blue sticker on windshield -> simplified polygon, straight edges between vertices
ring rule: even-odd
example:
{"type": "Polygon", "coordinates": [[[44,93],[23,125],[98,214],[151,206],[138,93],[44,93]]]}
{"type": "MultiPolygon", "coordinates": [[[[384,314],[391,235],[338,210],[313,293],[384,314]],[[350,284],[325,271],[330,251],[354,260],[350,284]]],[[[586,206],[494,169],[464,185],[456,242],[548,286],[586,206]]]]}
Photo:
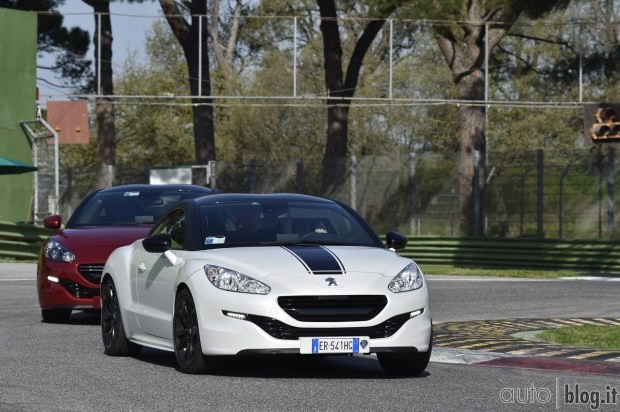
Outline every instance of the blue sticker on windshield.
{"type": "Polygon", "coordinates": [[[205,243],[206,245],[213,244],[221,244],[225,243],[225,237],[210,237],[212,236],[205,238],[205,243]]]}
{"type": "Polygon", "coordinates": [[[124,192],[123,196],[126,197],[132,197],[139,196],[140,193],[138,192],[124,192]]]}

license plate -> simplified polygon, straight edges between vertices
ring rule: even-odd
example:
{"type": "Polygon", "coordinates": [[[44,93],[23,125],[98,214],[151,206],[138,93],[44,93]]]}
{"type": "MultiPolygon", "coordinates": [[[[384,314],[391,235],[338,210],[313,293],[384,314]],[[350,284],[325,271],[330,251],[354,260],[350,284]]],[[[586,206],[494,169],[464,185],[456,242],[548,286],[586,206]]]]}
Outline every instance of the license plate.
{"type": "Polygon", "coordinates": [[[300,338],[300,353],[305,354],[327,354],[350,353],[369,353],[369,337],[335,337],[313,338],[300,338]]]}

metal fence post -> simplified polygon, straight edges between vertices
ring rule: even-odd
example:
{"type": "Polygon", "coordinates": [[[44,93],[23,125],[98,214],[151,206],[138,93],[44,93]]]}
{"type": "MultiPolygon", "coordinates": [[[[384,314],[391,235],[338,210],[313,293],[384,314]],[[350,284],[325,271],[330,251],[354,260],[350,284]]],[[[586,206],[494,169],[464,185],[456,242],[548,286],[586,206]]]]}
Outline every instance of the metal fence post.
{"type": "Polygon", "coordinates": [[[558,211],[559,217],[559,238],[562,239],[563,237],[563,215],[564,207],[563,209],[564,201],[564,180],[569,170],[572,165],[571,161],[565,168],[560,178],[559,187],[559,213],[558,211]]]}
{"type": "Polygon", "coordinates": [[[481,209],[480,188],[480,151],[476,150],[474,153],[474,169],[472,186],[473,214],[473,222],[474,234],[478,237],[481,233],[481,224],[480,213],[481,209]]]}
{"type": "Polygon", "coordinates": [[[353,209],[357,209],[357,160],[356,155],[351,155],[350,160],[351,160],[350,173],[350,205],[353,209]]]}
{"type": "Polygon", "coordinates": [[[543,182],[544,178],[544,152],[541,148],[537,152],[537,218],[537,234],[539,238],[544,238],[543,217],[543,204],[544,186],[543,182]]]}
{"type": "Polygon", "coordinates": [[[519,235],[523,237],[524,229],[525,207],[525,182],[527,178],[528,174],[527,168],[524,173],[521,177],[521,181],[519,197],[519,235]]]}
{"type": "Polygon", "coordinates": [[[419,223],[418,219],[417,200],[416,185],[415,180],[416,174],[417,156],[415,152],[410,152],[409,157],[409,187],[411,195],[411,207],[410,228],[411,234],[419,235],[420,231],[419,223]]]}
{"type": "MultiPolygon", "coordinates": [[[[71,216],[73,212],[72,204],[73,198],[73,168],[67,168],[66,172],[67,176],[67,180],[65,196],[64,200],[68,207],[66,216],[71,216]]],[[[59,212],[60,214],[60,209],[59,212]]]]}
{"type": "Polygon", "coordinates": [[[603,155],[601,151],[599,147],[597,159],[598,177],[598,239],[602,238],[602,190],[603,182],[602,184],[603,176],[603,155]]]}

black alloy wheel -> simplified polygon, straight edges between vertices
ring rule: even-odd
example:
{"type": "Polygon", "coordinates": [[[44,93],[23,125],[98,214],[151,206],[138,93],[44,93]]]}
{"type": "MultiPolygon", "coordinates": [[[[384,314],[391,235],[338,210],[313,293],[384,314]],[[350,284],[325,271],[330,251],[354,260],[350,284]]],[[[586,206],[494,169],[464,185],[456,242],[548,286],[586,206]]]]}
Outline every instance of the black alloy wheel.
{"type": "Polygon", "coordinates": [[[101,287],[101,317],[102,339],[104,347],[104,353],[111,356],[135,356],[140,352],[141,346],[128,340],[125,335],[118,298],[114,283],[111,278],[106,278],[101,287]]]}
{"type": "Polygon", "coordinates": [[[190,291],[186,287],[177,294],[173,319],[174,346],[174,350],[180,371],[185,373],[194,374],[207,372],[207,359],[202,352],[196,308],[190,291]]]}

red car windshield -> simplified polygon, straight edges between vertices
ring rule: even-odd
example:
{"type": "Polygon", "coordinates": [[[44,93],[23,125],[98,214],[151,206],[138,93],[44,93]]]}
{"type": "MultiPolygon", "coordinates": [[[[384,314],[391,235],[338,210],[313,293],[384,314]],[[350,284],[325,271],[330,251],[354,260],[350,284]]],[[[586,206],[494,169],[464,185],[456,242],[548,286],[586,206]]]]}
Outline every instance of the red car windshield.
{"type": "Polygon", "coordinates": [[[196,197],[196,193],[190,192],[170,192],[159,190],[129,190],[127,191],[108,191],[98,192],[76,211],[76,215],[72,217],[71,227],[84,226],[149,225],[153,224],[175,204],[184,199],[196,197]]]}

